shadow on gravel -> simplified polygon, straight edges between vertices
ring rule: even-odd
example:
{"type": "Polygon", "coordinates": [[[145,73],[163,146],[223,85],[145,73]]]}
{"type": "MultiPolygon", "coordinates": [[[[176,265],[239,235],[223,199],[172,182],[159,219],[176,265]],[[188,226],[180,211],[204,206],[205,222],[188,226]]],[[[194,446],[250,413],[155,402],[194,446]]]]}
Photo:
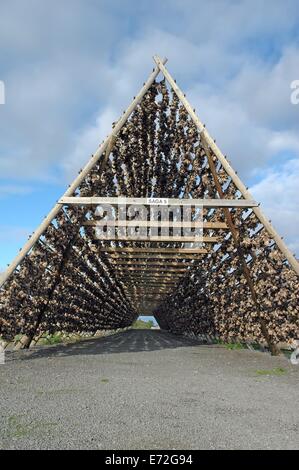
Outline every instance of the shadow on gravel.
{"type": "Polygon", "coordinates": [[[64,344],[49,346],[39,346],[31,349],[7,353],[7,359],[14,360],[29,360],[50,357],[61,357],[79,355],[94,355],[137,352],[152,351],[166,349],[171,349],[185,347],[190,347],[202,344],[200,341],[178,336],[164,331],[154,330],[131,330],[106,337],[84,340],[74,343],[64,344]]]}

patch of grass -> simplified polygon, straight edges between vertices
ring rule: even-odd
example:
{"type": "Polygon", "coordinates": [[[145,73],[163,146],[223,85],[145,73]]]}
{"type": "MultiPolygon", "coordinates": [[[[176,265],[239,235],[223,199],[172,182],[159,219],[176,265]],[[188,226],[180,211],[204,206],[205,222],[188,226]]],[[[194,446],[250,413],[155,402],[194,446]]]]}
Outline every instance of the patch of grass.
{"type": "Polygon", "coordinates": [[[287,372],[284,368],[280,367],[276,368],[270,369],[269,370],[265,369],[256,370],[255,373],[259,376],[278,376],[285,375],[287,372]]]}
{"type": "Polygon", "coordinates": [[[22,334],[17,334],[14,338],[13,342],[16,343],[22,338],[22,334]]]}
{"type": "Polygon", "coordinates": [[[49,345],[61,343],[63,340],[61,333],[53,333],[55,334],[45,336],[45,337],[40,339],[39,344],[44,345],[46,345],[51,344],[49,345]]]}
{"type": "Polygon", "coordinates": [[[50,427],[57,426],[57,423],[41,422],[40,421],[34,422],[35,421],[28,423],[24,422],[24,416],[20,415],[12,415],[8,417],[8,428],[5,434],[5,438],[9,439],[16,438],[21,438],[26,436],[31,435],[36,432],[40,434],[45,430],[50,427]]]}
{"type": "Polygon", "coordinates": [[[260,351],[261,348],[259,344],[257,343],[251,343],[251,347],[252,346],[254,350],[260,351]]]}
{"type": "Polygon", "coordinates": [[[24,436],[28,433],[28,427],[21,422],[20,416],[16,415],[10,415],[8,419],[8,427],[7,438],[20,438],[24,436]]]}
{"type": "Polygon", "coordinates": [[[245,346],[241,343],[227,343],[224,341],[220,339],[218,339],[215,341],[217,345],[218,344],[223,345],[226,349],[231,350],[236,350],[245,349],[245,346]]]}
{"type": "Polygon", "coordinates": [[[289,359],[290,359],[293,352],[293,350],[282,350],[282,353],[289,359]]]}
{"type": "Polygon", "coordinates": [[[152,320],[148,321],[145,321],[138,319],[133,323],[132,328],[133,329],[150,329],[154,324],[152,320]]]}
{"type": "Polygon", "coordinates": [[[81,389],[66,388],[64,389],[44,390],[36,390],[35,392],[36,396],[49,396],[63,394],[69,394],[75,392],[79,392],[83,390],[81,389]]]}
{"type": "Polygon", "coordinates": [[[109,381],[109,379],[105,378],[101,379],[101,382],[104,383],[108,383],[109,381]]]}
{"type": "Polygon", "coordinates": [[[231,350],[237,350],[244,349],[244,346],[240,343],[225,343],[224,345],[226,349],[231,350]]]}

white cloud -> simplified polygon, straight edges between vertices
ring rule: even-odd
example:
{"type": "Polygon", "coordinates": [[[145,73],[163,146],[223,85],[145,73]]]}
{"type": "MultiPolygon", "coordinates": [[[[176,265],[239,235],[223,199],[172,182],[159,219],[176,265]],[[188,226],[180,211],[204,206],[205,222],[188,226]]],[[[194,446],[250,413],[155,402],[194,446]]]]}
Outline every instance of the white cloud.
{"type": "Polygon", "coordinates": [[[104,138],[111,132],[112,124],[117,117],[116,111],[111,108],[108,108],[99,114],[94,125],[88,126],[83,129],[80,134],[75,140],[75,145],[71,154],[63,162],[63,167],[68,179],[73,178],[80,168],[85,165],[88,159],[95,151],[100,144],[99,137],[100,135],[104,138]]]}
{"type": "MultiPolygon", "coordinates": [[[[113,109],[111,122],[116,119],[139,89],[141,84],[146,78],[153,53],[158,52],[169,57],[169,70],[178,80],[190,101],[196,108],[200,117],[206,124],[212,136],[216,138],[224,153],[228,154],[233,164],[247,183],[258,169],[265,168],[273,154],[283,151],[294,152],[299,156],[299,107],[292,106],[290,100],[290,83],[299,67],[299,51],[293,47],[282,49],[279,62],[270,63],[260,60],[250,60],[250,55],[233,53],[225,49],[225,43],[220,45],[211,38],[206,41],[190,40],[159,29],[156,26],[145,30],[143,35],[132,41],[124,41],[120,53],[120,60],[107,71],[114,90],[109,98],[110,104],[97,111],[97,122],[107,118],[107,109],[113,109]],[[214,74],[218,79],[208,79],[214,74]]],[[[85,144],[80,147],[86,149],[85,162],[88,155],[94,151],[94,147],[86,148],[86,135],[98,130],[98,141],[104,137],[99,126],[91,123],[89,131],[84,125],[80,130],[67,161],[77,160],[78,146],[81,138],[85,144]]],[[[79,160],[84,163],[83,152],[79,160]]],[[[105,129],[111,129],[111,123],[105,129]]]]}
{"type": "MultiPolygon", "coordinates": [[[[139,1],[122,0],[93,2],[73,0],[70,13],[70,2],[66,0],[53,0],[52,4],[33,0],[11,0],[1,5],[0,30],[0,51],[2,59],[2,78],[6,85],[6,105],[0,107],[0,175],[4,178],[19,178],[21,182],[30,180],[53,181],[57,178],[57,168],[68,181],[92,154],[140,88],[154,65],[151,58],[155,53],[169,58],[168,68],[183,89],[223,151],[227,155],[247,185],[253,176],[263,173],[267,176],[256,187],[264,198],[272,177],[278,185],[279,173],[268,168],[275,155],[290,153],[299,159],[299,107],[290,104],[290,82],[299,78],[299,51],[295,38],[299,22],[298,0],[271,1],[271,6],[259,0],[217,0],[210,2],[191,0],[139,1]]],[[[281,171],[285,182],[294,177],[285,166],[281,171]]],[[[282,206],[292,224],[288,206],[282,206]]],[[[295,234],[290,234],[290,243],[295,243],[295,234]]]]}
{"type": "Polygon", "coordinates": [[[34,190],[33,187],[13,184],[5,184],[1,185],[0,183],[0,199],[7,198],[5,197],[11,196],[15,196],[27,194],[31,193],[34,190]]]}
{"type": "Polygon", "coordinates": [[[288,48],[283,51],[279,62],[275,64],[256,63],[244,64],[238,74],[227,83],[225,88],[222,86],[210,88],[199,83],[190,90],[190,101],[196,105],[200,117],[206,124],[211,134],[217,141],[222,149],[229,157],[246,182],[260,169],[266,167],[271,157],[279,152],[293,152],[299,157],[299,106],[292,105],[290,101],[290,83],[299,67],[299,49],[288,48]]]}
{"type": "Polygon", "coordinates": [[[261,207],[268,218],[272,220],[274,226],[280,235],[285,237],[285,239],[290,248],[299,256],[299,241],[298,237],[299,217],[298,206],[299,208],[299,195],[298,191],[299,183],[299,160],[290,160],[279,169],[270,169],[266,172],[265,176],[261,181],[250,188],[250,190],[257,201],[261,202],[261,207]]]}
{"type": "Polygon", "coordinates": [[[24,179],[54,179],[53,166],[57,165],[69,173],[70,160],[84,162],[94,150],[93,142],[103,140],[107,127],[98,126],[97,122],[107,119],[108,109],[115,120],[137,92],[153,64],[151,58],[154,53],[168,56],[170,69],[188,93],[209,128],[233,161],[245,173],[265,164],[279,137],[281,149],[298,147],[298,108],[289,104],[289,82],[298,69],[298,51],[289,39],[299,17],[296,1],[271,2],[271,9],[264,3],[246,0],[237,3],[229,0],[206,2],[171,0],[149,4],[141,1],[136,8],[130,1],[89,3],[78,0],[72,1],[72,15],[69,14],[69,2],[54,0],[55,7],[42,4],[36,0],[21,1],[13,0],[3,5],[0,21],[0,46],[4,59],[9,49],[12,66],[4,67],[7,86],[7,105],[0,110],[2,152],[0,154],[0,171],[3,176],[24,179]],[[272,41],[278,58],[269,60],[257,47],[252,53],[252,42],[260,40],[260,50],[265,40],[272,41]],[[97,139],[87,138],[97,129],[99,133],[97,139]],[[260,14],[252,14],[257,8],[260,14]]]}

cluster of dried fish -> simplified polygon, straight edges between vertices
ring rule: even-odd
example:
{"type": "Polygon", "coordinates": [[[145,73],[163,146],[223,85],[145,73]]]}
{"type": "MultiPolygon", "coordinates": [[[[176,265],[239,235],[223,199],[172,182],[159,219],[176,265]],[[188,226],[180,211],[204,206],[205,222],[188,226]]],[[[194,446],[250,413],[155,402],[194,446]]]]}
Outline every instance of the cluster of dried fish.
{"type": "Polygon", "coordinates": [[[261,325],[265,324],[271,343],[290,342],[299,337],[299,288],[298,277],[285,260],[281,252],[252,212],[238,210],[232,215],[239,234],[239,248],[248,266],[256,295],[256,300],[252,295],[240,259],[240,254],[230,234],[226,234],[220,246],[201,260],[200,266],[192,269],[176,288],[176,295],[167,297],[154,314],[161,325],[166,326],[163,322],[167,321],[167,328],[176,333],[187,332],[219,338],[225,341],[265,342],[265,334],[261,325]]]}
{"type": "MultiPolygon", "coordinates": [[[[222,241],[218,243],[189,270],[173,292],[167,296],[154,313],[161,327],[180,333],[186,332],[216,336],[226,340],[238,339],[264,341],[265,333],[275,343],[298,337],[299,325],[298,296],[299,292],[298,277],[290,267],[277,247],[251,210],[231,209],[230,214],[237,232],[237,240],[225,229],[208,229],[207,235],[220,237],[222,241]],[[244,263],[248,267],[254,288],[254,292],[244,272],[244,263]]],[[[0,306],[0,336],[9,341],[17,334],[27,335],[29,342],[43,331],[94,332],[98,330],[129,326],[139,314],[126,290],[126,278],[117,271],[112,259],[99,248],[104,247],[157,247],[148,242],[95,241],[94,227],[82,224],[96,217],[92,208],[64,207],[1,289],[0,306]]],[[[76,190],[75,196],[94,196],[216,198],[219,194],[199,132],[182,105],[163,80],[154,82],[140,103],[117,135],[110,155],[106,155],[96,164],[76,190]]],[[[212,152],[212,161],[225,198],[241,198],[240,193],[212,152]]],[[[203,209],[203,222],[226,222],[227,214],[221,209],[203,209]]],[[[183,247],[182,243],[160,243],[160,247],[183,247]]],[[[130,263],[134,268],[134,257],[130,263]]]]}

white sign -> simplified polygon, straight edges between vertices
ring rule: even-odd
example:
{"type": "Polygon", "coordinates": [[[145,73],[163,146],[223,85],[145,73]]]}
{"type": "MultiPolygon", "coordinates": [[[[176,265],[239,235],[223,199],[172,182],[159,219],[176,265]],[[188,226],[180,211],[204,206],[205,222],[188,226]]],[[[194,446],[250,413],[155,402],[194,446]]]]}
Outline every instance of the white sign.
{"type": "Polygon", "coordinates": [[[168,205],[168,198],[147,198],[147,204],[152,205],[168,205]]]}

